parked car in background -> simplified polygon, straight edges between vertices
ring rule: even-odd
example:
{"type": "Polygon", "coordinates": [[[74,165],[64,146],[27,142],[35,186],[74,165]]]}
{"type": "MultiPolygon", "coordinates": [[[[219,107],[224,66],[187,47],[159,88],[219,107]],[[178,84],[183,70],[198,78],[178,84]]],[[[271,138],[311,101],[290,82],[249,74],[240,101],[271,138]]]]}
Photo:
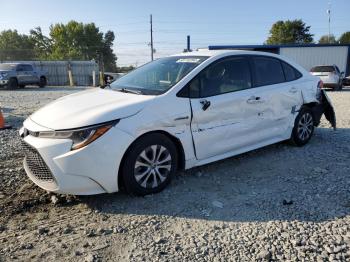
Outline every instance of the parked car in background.
{"type": "Polygon", "coordinates": [[[106,84],[110,84],[119,78],[124,75],[124,73],[120,73],[108,72],[104,72],[104,81],[106,84]]]}
{"type": "Polygon", "coordinates": [[[317,66],[313,67],[310,71],[312,75],[320,77],[323,83],[323,86],[332,88],[335,90],[341,90],[343,85],[344,72],[340,72],[339,68],[335,65],[320,65],[322,66],[317,66]]]}
{"type": "Polygon", "coordinates": [[[36,68],[31,64],[21,63],[0,63],[0,86],[6,86],[10,89],[23,88],[27,85],[37,85],[40,87],[45,87],[47,83],[47,79],[45,73],[41,71],[36,68]]]}
{"type": "Polygon", "coordinates": [[[289,140],[299,146],[305,145],[310,139],[323,114],[335,129],[336,122],[334,109],[325,91],[321,90],[320,79],[311,75],[299,65],[281,56],[262,52],[240,51],[215,51],[203,50],[161,58],[140,67],[113,82],[109,87],[88,90],[61,98],[45,106],[26,119],[20,132],[23,142],[25,155],[24,168],[30,179],[40,187],[53,192],[83,195],[117,192],[123,185],[128,192],[139,195],[152,194],[160,191],[168,185],[177,170],[192,168],[282,141],[289,140]]]}

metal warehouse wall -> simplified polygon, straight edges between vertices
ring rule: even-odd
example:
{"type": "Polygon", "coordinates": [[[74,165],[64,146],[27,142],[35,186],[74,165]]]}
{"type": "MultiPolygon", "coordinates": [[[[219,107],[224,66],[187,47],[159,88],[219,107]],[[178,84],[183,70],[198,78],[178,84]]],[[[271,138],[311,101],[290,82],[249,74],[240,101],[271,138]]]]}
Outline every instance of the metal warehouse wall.
{"type": "Polygon", "coordinates": [[[288,57],[294,60],[305,68],[305,69],[310,70],[313,66],[320,65],[332,65],[334,64],[338,66],[341,71],[346,72],[347,67],[348,51],[349,47],[345,46],[329,46],[325,47],[280,47],[280,54],[288,57]]]}
{"type": "MultiPolygon", "coordinates": [[[[68,70],[70,65],[72,71],[73,81],[75,85],[82,86],[93,86],[93,71],[95,71],[96,82],[97,86],[99,82],[99,67],[97,63],[93,61],[21,61],[21,62],[33,64],[36,68],[45,72],[47,77],[48,85],[62,86],[63,85],[69,85],[69,81],[68,70]]],[[[20,61],[12,61],[15,62],[20,62],[20,61]]]]}

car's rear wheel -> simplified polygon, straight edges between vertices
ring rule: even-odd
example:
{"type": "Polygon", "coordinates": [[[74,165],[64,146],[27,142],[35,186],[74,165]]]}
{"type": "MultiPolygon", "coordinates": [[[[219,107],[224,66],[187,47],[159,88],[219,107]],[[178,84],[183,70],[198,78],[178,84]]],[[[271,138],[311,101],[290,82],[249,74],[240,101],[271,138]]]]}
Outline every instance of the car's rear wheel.
{"type": "Polygon", "coordinates": [[[8,89],[17,89],[18,87],[18,82],[16,78],[10,78],[8,83],[7,86],[8,89]]]}
{"type": "Polygon", "coordinates": [[[40,77],[39,86],[41,88],[45,87],[47,85],[47,81],[45,77],[40,77]]]}
{"type": "Polygon", "coordinates": [[[129,193],[137,195],[144,195],[156,193],[162,191],[170,182],[177,169],[177,161],[178,159],[176,147],[172,141],[166,136],[162,134],[149,134],[142,137],[133,143],[133,144],[127,152],[122,167],[122,174],[125,188],[129,193]]]}
{"type": "Polygon", "coordinates": [[[24,87],[25,89],[25,85],[21,84],[20,86],[19,84],[19,88],[23,89],[24,87]]]}
{"type": "Polygon", "coordinates": [[[308,108],[302,108],[298,116],[296,117],[294,127],[292,133],[291,140],[294,144],[298,146],[302,146],[308,143],[312,136],[314,131],[314,117],[312,111],[308,108]]]}

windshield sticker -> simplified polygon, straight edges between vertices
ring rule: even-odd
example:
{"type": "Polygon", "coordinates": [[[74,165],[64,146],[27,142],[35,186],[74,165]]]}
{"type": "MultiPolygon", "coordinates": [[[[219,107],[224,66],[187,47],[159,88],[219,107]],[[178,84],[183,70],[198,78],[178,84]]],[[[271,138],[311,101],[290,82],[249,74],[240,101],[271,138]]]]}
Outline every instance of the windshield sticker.
{"type": "Polygon", "coordinates": [[[198,63],[202,60],[199,58],[182,58],[180,59],[179,59],[175,62],[178,63],[198,63]]]}

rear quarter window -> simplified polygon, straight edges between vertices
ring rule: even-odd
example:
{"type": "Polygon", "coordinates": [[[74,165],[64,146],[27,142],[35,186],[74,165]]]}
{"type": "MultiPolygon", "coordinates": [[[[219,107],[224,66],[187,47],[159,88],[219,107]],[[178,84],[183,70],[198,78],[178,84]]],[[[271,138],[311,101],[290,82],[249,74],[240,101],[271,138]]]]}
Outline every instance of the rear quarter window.
{"type": "Polygon", "coordinates": [[[285,62],[281,62],[282,64],[283,69],[285,76],[286,81],[292,81],[297,79],[301,77],[302,75],[299,71],[287,63],[285,62]]]}

